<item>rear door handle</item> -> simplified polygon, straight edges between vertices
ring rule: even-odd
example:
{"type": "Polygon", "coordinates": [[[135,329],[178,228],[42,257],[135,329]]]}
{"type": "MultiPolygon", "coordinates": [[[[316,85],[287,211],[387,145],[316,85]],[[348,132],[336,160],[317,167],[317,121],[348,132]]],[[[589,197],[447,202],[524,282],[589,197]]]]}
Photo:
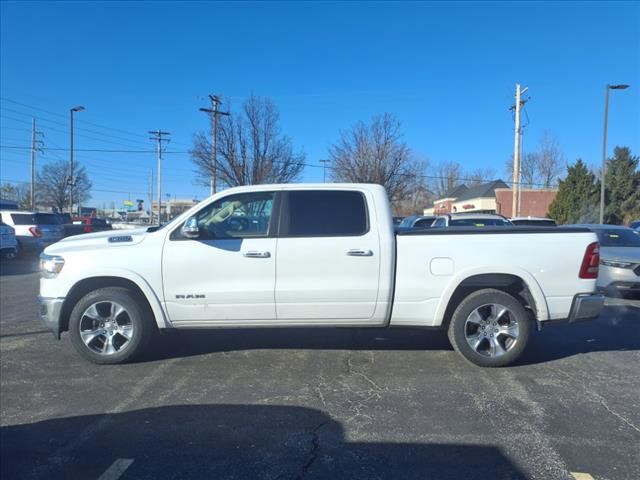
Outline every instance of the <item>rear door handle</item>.
{"type": "Polygon", "coordinates": [[[346,255],[351,256],[373,256],[373,254],[372,250],[362,249],[351,249],[346,252],[346,255]]]}
{"type": "Polygon", "coordinates": [[[249,258],[270,258],[270,252],[266,251],[248,251],[243,253],[243,256],[249,258]]]}

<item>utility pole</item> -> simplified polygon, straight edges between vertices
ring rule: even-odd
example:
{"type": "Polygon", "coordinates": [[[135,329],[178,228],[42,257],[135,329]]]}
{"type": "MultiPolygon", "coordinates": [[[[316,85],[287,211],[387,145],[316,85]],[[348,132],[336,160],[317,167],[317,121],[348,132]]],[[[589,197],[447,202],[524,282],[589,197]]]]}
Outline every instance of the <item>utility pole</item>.
{"type": "Polygon", "coordinates": [[[35,161],[36,151],[42,151],[42,141],[37,139],[37,135],[43,135],[43,133],[36,130],[36,121],[33,117],[32,122],[31,149],[31,177],[30,200],[30,206],[31,210],[35,210],[35,180],[36,176],[35,161]]]}
{"type": "Polygon", "coordinates": [[[72,217],[73,215],[73,190],[76,184],[76,180],[74,176],[74,113],[82,111],[86,109],[82,106],[77,106],[70,109],[70,175],[67,183],[69,186],[69,197],[70,205],[69,212],[72,217]]]}
{"type": "Polygon", "coordinates": [[[515,123],[514,146],[513,178],[512,216],[513,217],[517,216],[518,205],[518,201],[520,158],[520,112],[521,108],[527,101],[521,101],[521,95],[527,91],[527,87],[521,90],[520,84],[516,84],[516,100],[515,105],[510,108],[515,109],[515,123]]]}
{"type": "Polygon", "coordinates": [[[162,141],[167,142],[171,141],[167,138],[162,137],[171,135],[170,132],[166,132],[159,129],[155,131],[149,131],[148,133],[155,136],[149,138],[151,140],[155,140],[157,143],[157,173],[158,205],[158,225],[161,225],[161,208],[162,204],[161,193],[161,174],[162,152],[162,141]]]}
{"type": "Polygon", "coordinates": [[[153,222],[153,212],[152,208],[153,196],[153,170],[151,167],[150,172],[149,194],[149,215],[150,213],[149,224],[151,225],[153,222]]]}
{"type": "Polygon", "coordinates": [[[204,112],[210,114],[212,124],[211,128],[212,140],[211,165],[212,165],[212,177],[210,187],[210,194],[212,195],[216,193],[217,181],[217,137],[218,115],[230,116],[230,112],[223,112],[219,110],[219,106],[222,102],[219,96],[210,94],[209,97],[211,101],[211,108],[200,108],[199,110],[204,112]]]}
{"type": "Polygon", "coordinates": [[[329,159],[323,159],[318,161],[323,164],[323,183],[326,183],[326,164],[331,162],[330,161],[329,159]]]}

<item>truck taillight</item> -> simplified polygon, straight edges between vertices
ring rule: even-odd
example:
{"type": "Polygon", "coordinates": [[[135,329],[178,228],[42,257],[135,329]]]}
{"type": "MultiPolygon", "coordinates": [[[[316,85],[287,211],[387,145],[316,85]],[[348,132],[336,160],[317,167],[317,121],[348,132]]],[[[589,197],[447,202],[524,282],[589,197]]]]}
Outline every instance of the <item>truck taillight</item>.
{"type": "Polygon", "coordinates": [[[595,242],[588,245],[585,252],[582,262],[579,274],[579,278],[584,279],[596,279],[598,275],[599,264],[600,260],[599,253],[599,248],[600,246],[598,242],[595,242]]]}
{"type": "Polygon", "coordinates": [[[36,237],[40,237],[42,234],[42,233],[39,227],[29,227],[28,229],[32,236],[36,237]]]}

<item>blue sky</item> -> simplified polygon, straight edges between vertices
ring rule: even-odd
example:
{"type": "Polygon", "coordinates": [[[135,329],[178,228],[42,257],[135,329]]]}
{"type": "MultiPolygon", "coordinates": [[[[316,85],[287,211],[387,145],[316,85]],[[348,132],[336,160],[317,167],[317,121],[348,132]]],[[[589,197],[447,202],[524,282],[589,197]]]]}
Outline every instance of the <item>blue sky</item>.
{"type": "MultiPolygon", "coordinates": [[[[470,170],[479,167],[494,168],[505,180],[504,163],[513,150],[513,124],[510,112],[516,81],[530,87],[525,148],[533,146],[544,130],[550,130],[557,136],[568,162],[580,157],[590,164],[598,164],[601,153],[604,86],[608,83],[630,83],[631,89],[611,93],[608,150],[618,144],[630,146],[637,155],[640,149],[640,2],[380,3],[350,3],[77,2],[1,2],[1,145],[28,145],[30,117],[36,115],[48,147],[68,148],[68,110],[78,104],[87,108],[76,116],[77,149],[151,149],[146,131],[159,128],[173,132],[169,150],[186,152],[194,132],[206,128],[208,120],[197,108],[207,105],[206,94],[213,92],[226,96],[236,106],[250,93],[271,97],[280,108],[283,131],[307,154],[309,163],[317,164],[341,130],[381,112],[392,112],[401,120],[406,141],[415,153],[429,157],[432,163],[455,160],[470,170]]],[[[78,152],[75,159],[87,167],[94,183],[93,202],[96,206],[142,196],[148,190],[149,168],[155,168],[155,154],[78,152]]],[[[179,197],[205,197],[208,190],[194,184],[193,167],[186,153],[167,154],[163,169],[163,191],[179,197]]],[[[29,180],[28,150],[2,148],[0,152],[1,179],[29,180]]],[[[65,151],[50,151],[38,157],[39,164],[68,156],[65,151]]],[[[304,181],[322,181],[322,169],[307,167],[304,181]]]]}

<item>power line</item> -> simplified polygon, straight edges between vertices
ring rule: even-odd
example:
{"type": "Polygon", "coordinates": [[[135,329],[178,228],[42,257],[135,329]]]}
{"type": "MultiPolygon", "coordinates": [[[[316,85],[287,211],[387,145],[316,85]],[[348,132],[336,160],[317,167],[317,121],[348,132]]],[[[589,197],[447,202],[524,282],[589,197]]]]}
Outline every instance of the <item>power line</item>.
{"type": "MultiPolygon", "coordinates": [[[[85,120],[82,123],[103,129],[135,137],[144,138],[145,136],[139,133],[112,127],[85,120]]],[[[9,98],[0,96],[1,99],[7,102],[52,115],[57,117],[66,118],[66,115],[30,105],[10,99],[9,98]]],[[[119,136],[105,133],[81,127],[79,129],[101,135],[123,140],[128,142],[143,143],[139,140],[130,138],[126,138],[119,136]]],[[[31,117],[34,114],[21,112],[13,110],[14,112],[31,117]]],[[[66,124],[47,119],[40,119],[65,126],[66,124]]],[[[187,144],[174,141],[174,144],[188,146],[187,144]]],[[[2,108],[9,110],[5,107],[2,108]]]]}
{"type": "MultiPolygon", "coordinates": [[[[13,100],[6,97],[0,96],[0,99],[18,105],[35,110],[50,114],[59,117],[66,118],[66,115],[56,112],[54,112],[44,109],[13,100]]],[[[144,138],[145,136],[143,134],[132,132],[103,125],[92,122],[86,121],[84,123],[105,129],[122,133],[127,135],[139,137],[144,138]]]]}

